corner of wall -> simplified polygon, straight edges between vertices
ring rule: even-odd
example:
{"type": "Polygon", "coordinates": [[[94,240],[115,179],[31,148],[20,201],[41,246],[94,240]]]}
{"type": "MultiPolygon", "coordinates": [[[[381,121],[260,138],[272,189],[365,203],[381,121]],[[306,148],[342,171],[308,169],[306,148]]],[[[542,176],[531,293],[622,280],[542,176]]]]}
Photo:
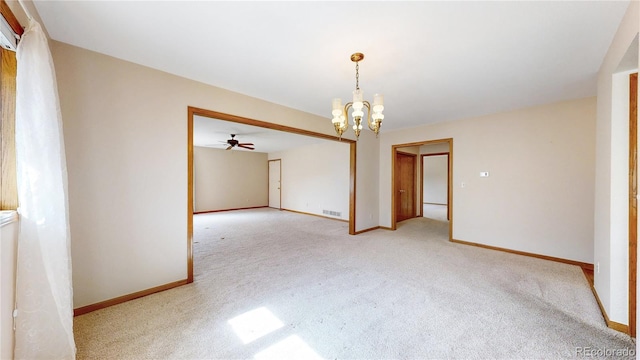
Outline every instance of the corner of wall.
{"type": "Polygon", "coordinates": [[[624,116],[616,107],[617,87],[614,74],[618,71],[619,65],[639,32],[640,24],[640,5],[636,1],[631,1],[605,56],[598,74],[596,137],[596,168],[594,198],[594,259],[595,263],[594,286],[597,291],[604,310],[613,321],[628,325],[628,306],[625,300],[628,295],[627,282],[620,278],[621,270],[628,269],[628,256],[623,255],[627,249],[627,241],[623,232],[616,230],[625,225],[620,223],[620,214],[628,197],[616,189],[625,188],[626,176],[620,176],[621,169],[628,158],[624,151],[627,142],[624,138],[625,126],[628,135],[628,116],[624,116]]]}

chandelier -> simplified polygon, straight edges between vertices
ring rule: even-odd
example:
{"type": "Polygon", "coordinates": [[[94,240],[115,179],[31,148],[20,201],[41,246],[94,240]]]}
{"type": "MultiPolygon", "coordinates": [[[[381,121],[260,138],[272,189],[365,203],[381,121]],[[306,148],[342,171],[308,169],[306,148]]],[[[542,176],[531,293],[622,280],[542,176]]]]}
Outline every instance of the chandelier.
{"type": "Polygon", "coordinates": [[[369,129],[375,132],[377,138],[384,116],[382,112],[384,108],[383,103],[383,95],[379,94],[374,95],[373,107],[368,101],[363,101],[363,93],[359,86],[359,61],[364,60],[364,54],[360,53],[355,53],[351,55],[351,61],[356,62],[356,88],[353,92],[353,101],[348,103],[343,108],[341,98],[334,98],[332,102],[332,113],[333,117],[332,122],[340,140],[348,125],[348,110],[352,108],[353,129],[357,140],[363,127],[362,122],[364,114],[364,106],[367,110],[367,121],[369,129]]]}

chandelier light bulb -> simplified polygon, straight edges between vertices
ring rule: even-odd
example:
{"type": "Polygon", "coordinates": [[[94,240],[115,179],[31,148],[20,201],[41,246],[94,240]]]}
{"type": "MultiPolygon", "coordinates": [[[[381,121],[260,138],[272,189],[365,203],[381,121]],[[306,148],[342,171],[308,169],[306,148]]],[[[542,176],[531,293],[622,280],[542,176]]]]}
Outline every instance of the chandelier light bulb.
{"type": "Polygon", "coordinates": [[[363,100],[363,94],[362,90],[358,89],[357,89],[353,91],[353,104],[358,103],[362,104],[363,100]]]}
{"type": "Polygon", "coordinates": [[[339,116],[342,114],[342,102],[340,98],[334,98],[332,102],[332,114],[334,117],[339,116]]]}
{"type": "Polygon", "coordinates": [[[375,94],[374,97],[373,111],[376,113],[381,113],[384,109],[384,104],[383,106],[384,100],[384,98],[382,94],[375,94]]]}

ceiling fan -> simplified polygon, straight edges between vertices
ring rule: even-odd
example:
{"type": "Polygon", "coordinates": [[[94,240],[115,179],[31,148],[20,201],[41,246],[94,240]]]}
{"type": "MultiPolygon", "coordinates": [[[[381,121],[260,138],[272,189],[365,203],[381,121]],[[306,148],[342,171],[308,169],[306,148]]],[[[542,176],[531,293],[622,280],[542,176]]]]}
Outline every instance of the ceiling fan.
{"type": "Polygon", "coordinates": [[[236,146],[250,150],[254,150],[254,144],[252,143],[241,143],[237,140],[235,138],[236,134],[230,134],[231,138],[224,142],[222,142],[228,145],[227,149],[225,150],[230,150],[236,146]]]}

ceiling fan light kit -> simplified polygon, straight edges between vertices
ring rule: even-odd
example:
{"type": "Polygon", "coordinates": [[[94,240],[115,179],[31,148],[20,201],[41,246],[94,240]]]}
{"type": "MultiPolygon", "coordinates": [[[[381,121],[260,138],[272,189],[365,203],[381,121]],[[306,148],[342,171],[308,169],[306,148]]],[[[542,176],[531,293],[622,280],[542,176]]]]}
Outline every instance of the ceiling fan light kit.
{"type": "Polygon", "coordinates": [[[333,117],[332,122],[340,140],[342,135],[346,130],[348,126],[348,110],[352,107],[353,129],[358,140],[360,133],[363,128],[362,123],[362,119],[364,115],[363,109],[366,107],[367,111],[367,121],[369,129],[375,132],[377,138],[384,116],[382,113],[384,109],[384,102],[383,95],[379,94],[374,95],[373,107],[368,101],[363,100],[363,93],[359,86],[359,61],[364,60],[364,54],[360,53],[355,53],[350,56],[352,61],[356,63],[356,88],[353,92],[353,101],[348,103],[343,107],[341,98],[334,98],[332,102],[332,113],[333,117]]]}

